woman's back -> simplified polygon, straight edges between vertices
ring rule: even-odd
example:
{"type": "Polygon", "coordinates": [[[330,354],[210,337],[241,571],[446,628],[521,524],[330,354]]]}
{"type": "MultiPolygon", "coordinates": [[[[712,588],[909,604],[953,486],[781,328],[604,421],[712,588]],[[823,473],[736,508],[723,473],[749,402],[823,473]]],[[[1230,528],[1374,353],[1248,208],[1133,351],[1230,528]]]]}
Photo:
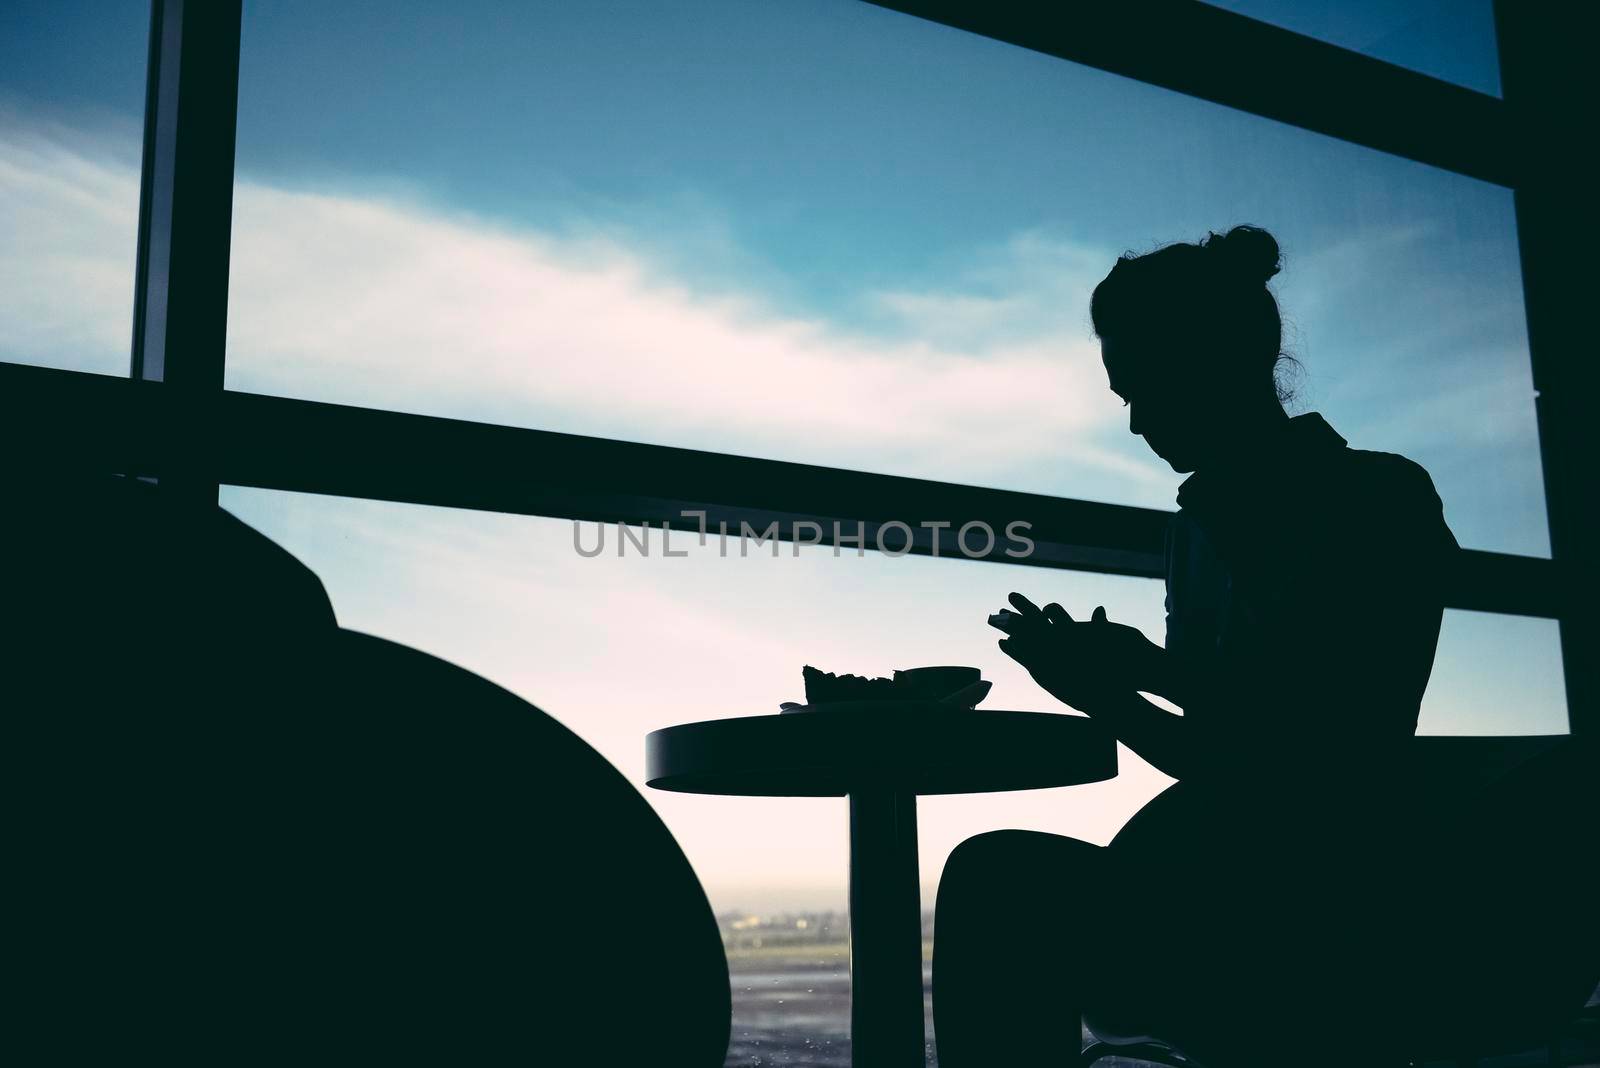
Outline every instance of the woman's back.
{"type": "Polygon", "coordinates": [[[1315,412],[1288,421],[1274,451],[1251,463],[1186,479],[1167,538],[1167,651],[1201,682],[1183,712],[1233,758],[1205,762],[1212,772],[1180,781],[1142,809],[1113,841],[1111,851],[1128,910],[1118,934],[1163,961],[1160,974],[1135,969],[1104,985],[1100,1016],[1123,1028],[1139,1024],[1201,1050],[1214,1035],[1238,1035],[1247,1016],[1293,1031],[1309,1008],[1363,989],[1368,1012],[1385,1002],[1386,975],[1371,965],[1412,917],[1403,866],[1411,800],[1405,763],[1438,640],[1444,591],[1457,546],[1427,472],[1404,456],[1353,449],[1315,412]]]}
{"type": "Polygon", "coordinates": [[[1403,740],[1413,734],[1439,636],[1445,589],[1458,547],[1431,481],[1422,467],[1397,454],[1354,449],[1313,411],[1286,421],[1272,447],[1225,469],[1193,474],[1182,485],[1167,537],[1167,649],[1182,676],[1195,680],[1185,711],[1220,745],[1254,756],[1259,777],[1300,780],[1357,773],[1403,750],[1403,740]]]}

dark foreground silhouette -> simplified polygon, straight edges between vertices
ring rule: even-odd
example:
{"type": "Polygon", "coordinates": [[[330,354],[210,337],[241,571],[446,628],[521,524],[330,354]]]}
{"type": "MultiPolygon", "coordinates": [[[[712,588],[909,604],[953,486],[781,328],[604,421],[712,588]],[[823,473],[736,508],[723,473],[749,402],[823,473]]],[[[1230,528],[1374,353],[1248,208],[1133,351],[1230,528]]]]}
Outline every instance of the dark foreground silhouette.
{"type": "Polygon", "coordinates": [[[1123,743],[1180,781],[1141,811],[1106,849],[1047,833],[1000,831],[965,841],[949,858],[938,892],[932,981],[936,1040],[942,1068],[1065,1063],[1077,1041],[1080,1013],[1103,1038],[1159,1038],[1212,1065],[1276,1063],[1292,1048],[1297,1063],[1372,1064],[1425,1051],[1473,1051],[1538,1042],[1582,1007],[1600,972],[1584,878],[1538,879],[1556,850],[1572,850],[1591,802],[1586,757],[1571,743],[1485,792],[1450,795],[1422,776],[1413,737],[1439,634],[1446,588],[1458,549],[1427,471],[1400,455],[1354,449],[1316,412],[1289,418],[1275,371],[1282,357],[1279,311],[1266,283],[1279,269],[1279,248],[1265,231],[1246,227],[1120,261],[1095,291],[1091,311],[1112,390],[1130,406],[1130,429],[1186,478],[1166,540],[1167,635],[1164,649],[1097,610],[1089,620],[1012,595],[1016,617],[1000,645],[1050,693],[1106,725],[1123,743]],[[1184,709],[1177,717],[1139,695],[1156,693],[1184,709]]]}
{"type": "Polygon", "coordinates": [[[8,812],[6,946],[9,1062],[77,1064],[679,1064],[712,1068],[722,1063],[729,1035],[729,977],[716,923],[687,860],[643,798],[602,757],[553,719],[483,679],[415,650],[339,628],[320,581],[294,558],[217,507],[192,507],[138,481],[52,475],[7,490],[4,679],[8,812]]]}

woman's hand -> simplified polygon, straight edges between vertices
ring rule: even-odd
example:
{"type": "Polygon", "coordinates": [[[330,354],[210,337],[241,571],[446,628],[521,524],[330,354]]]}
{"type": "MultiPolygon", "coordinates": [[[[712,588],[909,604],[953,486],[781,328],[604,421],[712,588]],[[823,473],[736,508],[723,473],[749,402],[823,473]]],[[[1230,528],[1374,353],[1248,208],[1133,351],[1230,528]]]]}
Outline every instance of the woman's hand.
{"type": "Polygon", "coordinates": [[[1052,603],[1040,609],[1020,593],[1012,593],[1008,599],[1018,615],[1007,626],[1008,637],[998,642],[1001,649],[1028,670],[1041,687],[1071,707],[1092,714],[1109,700],[1139,691],[1155,692],[1163,651],[1134,627],[1108,622],[1103,606],[1097,607],[1089,621],[1075,621],[1060,604],[1052,603]]]}

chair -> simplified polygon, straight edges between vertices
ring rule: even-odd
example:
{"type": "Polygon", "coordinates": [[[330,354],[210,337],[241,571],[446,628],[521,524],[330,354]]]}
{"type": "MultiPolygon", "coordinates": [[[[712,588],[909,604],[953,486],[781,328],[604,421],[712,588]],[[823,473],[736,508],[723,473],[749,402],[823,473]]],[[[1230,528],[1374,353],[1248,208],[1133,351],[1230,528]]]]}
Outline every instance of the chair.
{"type": "Polygon", "coordinates": [[[319,580],[297,560],[220,509],[173,502],[140,482],[57,482],[22,501],[5,533],[7,643],[1,644],[14,834],[9,835],[7,961],[13,998],[5,1048],[69,1064],[158,1060],[164,1063],[668,1063],[711,1068],[723,1064],[732,1014],[726,961],[712,911],[685,856],[641,795],[593,749],[542,711],[470,672],[393,642],[339,628],[319,580]]]}
{"type": "MultiPolygon", "coordinates": [[[[1435,915],[1420,958],[1395,962],[1416,975],[1420,996],[1401,1008],[1407,1020],[1406,1032],[1394,1044],[1376,1043],[1370,1047],[1371,1064],[1471,1063],[1481,1058],[1544,1048],[1550,1064],[1557,1064],[1563,1035],[1575,1022],[1596,1023],[1596,1008],[1585,1004],[1600,981],[1600,931],[1585,875],[1580,870],[1551,878],[1556,858],[1571,851],[1590,829],[1597,764],[1594,744],[1581,738],[1416,738],[1415,777],[1422,812],[1419,870],[1433,875],[1418,897],[1432,902],[1435,915]],[[1502,922],[1483,923],[1486,914],[1502,922]]],[[[1152,1064],[1201,1068],[1178,1048],[1151,1036],[1098,1035],[1080,1054],[1081,1066],[1112,1056],[1152,1064]]],[[[1242,1050],[1294,1060],[1294,1050],[1252,1050],[1245,1038],[1242,1050]]]]}

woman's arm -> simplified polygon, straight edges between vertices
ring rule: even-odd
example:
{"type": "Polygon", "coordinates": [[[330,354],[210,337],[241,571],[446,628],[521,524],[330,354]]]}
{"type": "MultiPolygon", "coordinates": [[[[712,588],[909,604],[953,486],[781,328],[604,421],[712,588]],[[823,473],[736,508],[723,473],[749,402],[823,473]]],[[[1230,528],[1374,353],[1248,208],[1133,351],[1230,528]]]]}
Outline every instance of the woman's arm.
{"type": "Polygon", "coordinates": [[[1177,778],[1244,773],[1309,778],[1323,771],[1346,777],[1380,757],[1414,730],[1417,707],[1431,667],[1442,613],[1444,575],[1458,550],[1426,471],[1408,461],[1388,456],[1347,498],[1329,500],[1292,543],[1257,545],[1233,558],[1235,606],[1224,645],[1199,662],[1172,654],[1150,642],[1136,629],[1104,621],[1103,609],[1088,623],[1075,622],[1058,604],[1041,609],[1013,594],[1023,625],[1000,645],[1058,699],[1104,723],[1111,733],[1159,769],[1177,778]],[[1190,714],[1176,717],[1139,695],[1158,694],[1190,714]],[[1204,730],[1194,713],[1204,710],[1204,730]]]}
{"type": "Polygon", "coordinates": [[[1102,723],[1113,736],[1163,772],[1179,779],[1192,773],[1197,763],[1194,724],[1148,701],[1139,691],[1157,694],[1181,706],[1195,694],[1193,680],[1183,678],[1176,661],[1134,627],[1109,622],[1099,607],[1089,622],[1075,622],[1060,605],[1052,604],[1041,610],[1020,594],[1012,594],[1011,601],[1021,617],[999,647],[1028,670],[1041,687],[1064,703],[1102,723]]]}
{"type": "Polygon", "coordinates": [[[1114,737],[1157,769],[1176,779],[1192,777],[1201,763],[1200,740],[1194,731],[1193,721],[1160,708],[1137,692],[1126,692],[1107,696],[1078,709],[1104,726],[1114,737]]]}
{"type": "Polygon", "coordinates": [[[1075,622],[1056,604],[1039,611],[1018,594],[1012,598],[1026,619],[999,645],[1051,695],[1102,724],[1113,736],[1164,773],[1178,779],[1248,774],[1310,777],[1319,766],[1349,767],[1395,731],[1374,720],[1390,720],[1397,682],[1387,664],[1410,644],[1396,639],[1415,624],[1394,625],[1411,614],[1392,603],[1358,623],[1329,604],[1325,589],[1321,596],[1297,598],[1298,608],[1273,620],[1270,648],[1248,641],[1236,670],[1197,674],[1134,628],[1106,621],[1100,608],[1091,622],[1075,622]],[[1153,693],[1189,712],[1205,708],[1204,730],[1194,715],[1175,715],[1144,697],[1153,693]],[[1307,612],[1323,616],[1318,626],[1304,617],[1307,612]]]}

